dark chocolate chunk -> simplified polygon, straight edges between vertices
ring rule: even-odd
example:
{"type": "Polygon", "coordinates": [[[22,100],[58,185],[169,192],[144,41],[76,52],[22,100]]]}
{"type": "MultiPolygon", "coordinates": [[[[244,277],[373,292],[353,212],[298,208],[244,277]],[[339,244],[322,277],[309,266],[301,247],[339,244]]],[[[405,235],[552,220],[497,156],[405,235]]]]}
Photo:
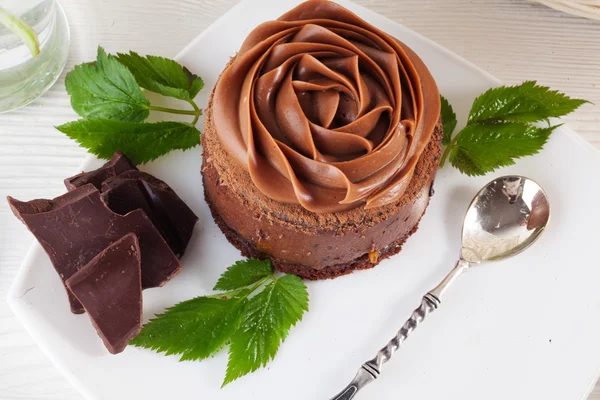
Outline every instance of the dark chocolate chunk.
{"type": "MultiPolygon", "coordinates": [[[[92,184],[87,184],[53,200],[35,200],[28,202],[22,202],[9,197],[8,201],[14,214],[26,224],[48,254],[55,268],[64,282],[108,246],[128,233],[135,233],[138,237],[142,259],[142,288],[162,286],[182,269],[178,260],[151,221],[142,210],[136,210],[122,216],[110,210],[101,198],[100,193],[92,184]]],[[[81,313],[85,310],[67,289],[73,313],[81,313]]]]}
{"type": "Polygon", "coordinates": [[[122,352],[129,342],[133,338],[140,332],[142,324],[142,314],[141,253],[136,234],[130,233],[110,245],[66,281],[66,285],[84,307],[103,342],[110,353],[115,354],[122,352]]]}
{"type": "Polygon", "coordinates": [[[132,170],[105,181],[102,186],[102,197],[111,210],[119,214],[124,215],[136,209],[142,209],[152,221],[172,250],[179,258],[183,255],[192,235],[194,227],[199,218],[193,212],[166,183],[145,172],[132,170]]]}
{"type": "Polygon", "coordinates": [[[68,178],[64,181],[66,188],[70,191],[87,184],[91,183],[100,191],[103,182],[108,179],[116,176],[126,171],[133,170],[137,170],[134,164],[121,152],[117,151],[110,160],[101,167],[95,170],[81,173],[72,177],[68,178]]]}

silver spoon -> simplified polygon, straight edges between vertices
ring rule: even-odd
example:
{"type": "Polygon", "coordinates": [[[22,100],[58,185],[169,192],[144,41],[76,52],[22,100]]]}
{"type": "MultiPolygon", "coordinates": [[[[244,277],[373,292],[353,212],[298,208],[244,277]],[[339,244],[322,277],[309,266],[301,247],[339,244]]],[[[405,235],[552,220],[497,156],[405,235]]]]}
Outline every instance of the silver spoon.
{"type": "Polygon", "coordinates": [[[427,315],[437,309],[445,292],[452,282],[471,267],[482,262],[505,259],[521,252],[531,245],[542,233],[549,219],[550,209],[546,194],[540,186],[532,180],[521,176],[504,176],[494,180],[479,191],[470,204],[463,222],[462,237],[462,247],[459,260],[453,270],[442,280],[440,284],[422,298],[421,303],[397,334],[386,346],[379,351],[376,357],[361,366],[352,382],[341,392],[330,400],[351,400],[357,392],[380,375],[383,364],[387,362],[414,329],[424,320],[427,315]]]}

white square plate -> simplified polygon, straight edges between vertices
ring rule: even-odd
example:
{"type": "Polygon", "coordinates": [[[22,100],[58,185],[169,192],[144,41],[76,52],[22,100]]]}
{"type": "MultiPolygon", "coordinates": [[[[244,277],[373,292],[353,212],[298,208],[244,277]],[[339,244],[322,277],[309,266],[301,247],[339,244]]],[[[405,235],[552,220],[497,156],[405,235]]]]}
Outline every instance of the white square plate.
{"type": "MultiPolygon", "coordinates": [[[[449,292],[442,307],[421,326],[386,367],[380,379],[361,392],[359,399],[421,399],[502,400],[511,399],[584,400],[600,370],[600,262],[598,258],[600,215],[600,158],[598,152],[567,128],[558,128],[541,154],[523,160],[496,174],[517,173],[535,178],[549,193],[553,216],[548,230],[533,247],[514,259],[475,269],[460,279],[449,292]]],[[[417,233],[407,243],[403,251],[372,270],[363,271],[331,281],[309,282],[310,311],[291,333],[270,366],[220,389],[227,362],[226,351],[205,362],[178,362],[178,358],[131,347],[116,357],[107,353],[86,315],[71,315],[64,290],[44,251],[36,244],[31,248],[8,295],[11,307],[43,350],[72,383],[89,399],[328,399],[348,383],[361,363],[369,359],[397,330],[418,304],[420,297],[451,269],[458,254],[461,220],[470,198],[493,176],[469,178],[448,167],[438,173],[435,195],[417,233]]],[[[168,182],[201,218],[184,261],[185,270],[165,287],[144,291],[144,313],[146,320],[170,305],[209,292],[224,268],[241,257],[215,226],[204,201],[200,176],[201,148],[173,153],[143,168],[168,182]]],[[[206,87],[198,99],[204,107],[211,89],[230,56],[234,55],[247,34],[262,21],[274,19],[297,4],[297,0],[244,0],[188,45],[177,58],[205,79],[206,87]]],[[[406,28],[358,5],[344,0],[339,3],[411,46],[426,62],[463,122],[474,97],[499,81],[473,65],[406,28]]],[[[95,168],[101,163],[90,156],[83,168],[95,168]]]]}

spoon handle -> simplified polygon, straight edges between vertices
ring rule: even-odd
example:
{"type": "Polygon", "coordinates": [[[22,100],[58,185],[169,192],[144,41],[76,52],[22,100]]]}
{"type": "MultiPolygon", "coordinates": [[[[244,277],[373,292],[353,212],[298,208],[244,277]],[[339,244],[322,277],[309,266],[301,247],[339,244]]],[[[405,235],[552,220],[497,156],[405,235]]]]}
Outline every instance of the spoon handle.
{"type": "Polygon", "coordinates": [[[377,379],[381,373],[382,365],[386,363],[399,348],[400,346],[425,318],[430,313],[436,310],[441,303],[440,299],[449,285],[469,267],[469,263],[461,259],[457,263],[455,267],[442,281],[438,286],[426,294],[422,299],[419,307],[415,309],[410,317],[394,337],[378,352],[376,357],[366,362],[361,366],[352,382],[331,400],[351,400],[356,394],[361,389],[369,383],[377,379]]]}
{"type": "Polygon", "coordinates": [[[413,311],[412,315],[394,337],[378,352],[376,357],[361,366],[352,382],[343,390],[330,400],[351,400],[359,390],[367,384],[377,379],[381,372],[382,365],[389,360],[407,338],[425,318],[428,314],[434,311],[441,304],[439,299],[428,292],[422,299],[419,307],[413,311]]]}

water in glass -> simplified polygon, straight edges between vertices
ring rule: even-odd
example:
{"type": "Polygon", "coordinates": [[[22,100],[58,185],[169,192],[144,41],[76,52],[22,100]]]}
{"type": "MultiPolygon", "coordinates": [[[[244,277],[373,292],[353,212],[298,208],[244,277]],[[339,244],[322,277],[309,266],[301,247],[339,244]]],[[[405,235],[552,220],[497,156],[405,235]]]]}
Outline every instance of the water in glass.
{"type": "Polygon", "coordinates": [[[0,0],[0,12],[4,15],[21,21],[33,31],[37,37],[40,53],[34,56],[29,48],[20,36],[16,34],[0,23],[0,112],[11,110],[27,104],[34,100],[45,92],[56,80],[64,68],[69,48],[69,31],[64,12],[57,0],[0,0]]]}

